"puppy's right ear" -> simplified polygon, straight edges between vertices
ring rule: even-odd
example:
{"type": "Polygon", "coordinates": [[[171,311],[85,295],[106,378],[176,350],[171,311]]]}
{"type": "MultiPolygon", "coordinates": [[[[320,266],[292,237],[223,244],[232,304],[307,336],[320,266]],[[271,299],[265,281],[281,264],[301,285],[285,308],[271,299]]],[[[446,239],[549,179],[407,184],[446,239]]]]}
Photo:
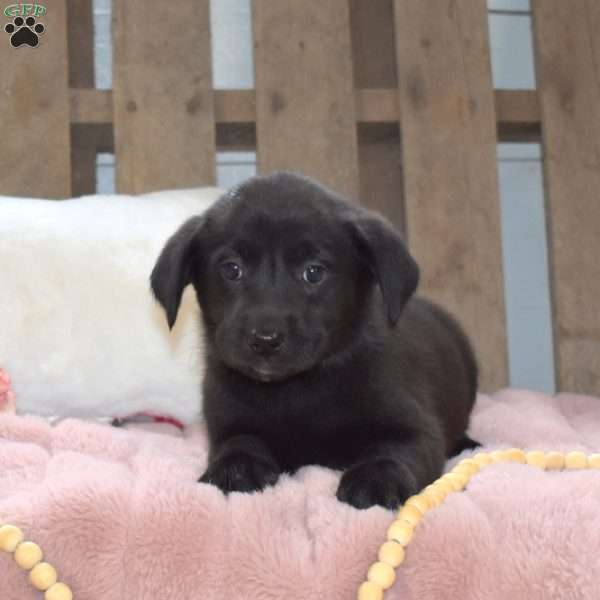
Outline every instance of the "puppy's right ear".
{"type": "Polygon", "coordinates": [[[190,266],[192,241],[201,231],[204,221],[204,216],[198,216],[190,219],[182,225],[178,231],[168,240],[155,265],[150,278],[151,286],[154,296],[165,310],[169,327],[172,328],[175,323],[184,288],[191,282],[190,266]]]}

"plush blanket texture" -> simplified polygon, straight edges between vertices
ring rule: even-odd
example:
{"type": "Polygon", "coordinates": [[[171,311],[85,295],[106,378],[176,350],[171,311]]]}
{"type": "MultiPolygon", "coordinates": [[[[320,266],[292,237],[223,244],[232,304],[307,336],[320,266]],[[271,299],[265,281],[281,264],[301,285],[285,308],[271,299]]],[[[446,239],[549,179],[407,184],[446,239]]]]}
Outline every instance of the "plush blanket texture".
{"type": "MultiPolygon", "coordinates": [[[[0,521],[19,525],[46,551],[46,557],[73,588],[76,600],[146,600],[155,599],[250,600],[353,599],[394,515],[378,507],[361,512],[335,501],[339,473],[317,467],[307,467],[261,494],[223,496],[216,488],[195,483],[206,463],[206,438],[201,426],[188,429],[182,437],[167,429],[158,432],[126,430],[75,420],[65,420],[52,427],[39,418],[0,415],[0,521]]],[[[596,599],[600,597],[600,471],[542,472],[523,464],[491,465],[473,479],[466,492],[451,495],[442,506],[430,512],[419,527],[394,584],[385,600],[596,599]]],[[[514,390],[479,398],[470,434],[484,442],[487,450],[515,445],[527,449],[600,451],[600,399],[565,394],[554,397],[514,390]]],[[[31,600],[39,598],[9,555],[0,553],[0,597],[4,600],[31,600]]]]}

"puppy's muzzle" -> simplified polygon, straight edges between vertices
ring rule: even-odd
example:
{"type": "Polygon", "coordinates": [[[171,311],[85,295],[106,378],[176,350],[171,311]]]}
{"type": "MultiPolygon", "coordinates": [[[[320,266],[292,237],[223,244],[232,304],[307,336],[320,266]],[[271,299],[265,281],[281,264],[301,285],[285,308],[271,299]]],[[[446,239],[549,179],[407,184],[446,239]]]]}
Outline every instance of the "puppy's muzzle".
{"type": "Polygon", "coordinates": [[[248,343],[251,349],[257,354],[264,357],[269,356],[277,352],[283,344],[285,338],[281,332],[272,330],[265,331],[253,329],[248,339],[248,343]]]}

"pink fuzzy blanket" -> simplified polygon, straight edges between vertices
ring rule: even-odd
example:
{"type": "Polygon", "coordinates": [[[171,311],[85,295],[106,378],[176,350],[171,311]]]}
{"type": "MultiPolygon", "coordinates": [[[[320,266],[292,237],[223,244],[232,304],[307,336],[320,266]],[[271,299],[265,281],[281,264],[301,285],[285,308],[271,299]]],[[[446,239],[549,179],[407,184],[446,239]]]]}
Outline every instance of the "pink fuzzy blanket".
{"type": "MultiPolygon", "coordinates": [[[[198,600],[353,599],[394,515],[380,508],[358,511],[336,501],[334,493],[340,474],[320,467],[307,467],[261,494],[223,496],[216,488],[196,483],[206,461],[206,440],[202,427],[190,428],[182,438],[171,433],[119,429],[70,419],[51,427],[39,418],[0,415],[0,521],[18,525],[45,550],[46,560],[57,567],[60,577],[73,588],[76,600],[198,600]]],[[[394,586],[386,593],[386,600],[595,599],[600,598],[600,471],[542,472],[523,464],[491,465],[473,479],[466,492],[451,495],[442,506],[430,512],[418,528],[394,586]]],[[[470,433],[491,449],[514,446],[527,449],[600,451],[600,399],[565,394],[554,397],[513,390],[479,398],[470,433]]],[[[0,552],[0,599],[5,600],[40,599],[10,555],[0,552]]]]}

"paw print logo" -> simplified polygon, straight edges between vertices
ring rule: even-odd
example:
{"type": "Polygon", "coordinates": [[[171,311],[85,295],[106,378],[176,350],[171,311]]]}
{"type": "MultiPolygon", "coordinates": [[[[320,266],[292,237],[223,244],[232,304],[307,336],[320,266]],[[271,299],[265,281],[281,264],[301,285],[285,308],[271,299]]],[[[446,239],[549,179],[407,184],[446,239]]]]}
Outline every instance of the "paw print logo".
{"type": "Polygon", "coordinates": [[[35,17],[30,16],[25,19],[20,16],[13,18],[13,22],[5,25],[5,32],[11,35],[10,40],[11,45],[16,48],[25,45],[32,47],[36,47],[39,43],[39,36],[45,32],[45,26],[41,23],[36,23],[35,17]]]}

